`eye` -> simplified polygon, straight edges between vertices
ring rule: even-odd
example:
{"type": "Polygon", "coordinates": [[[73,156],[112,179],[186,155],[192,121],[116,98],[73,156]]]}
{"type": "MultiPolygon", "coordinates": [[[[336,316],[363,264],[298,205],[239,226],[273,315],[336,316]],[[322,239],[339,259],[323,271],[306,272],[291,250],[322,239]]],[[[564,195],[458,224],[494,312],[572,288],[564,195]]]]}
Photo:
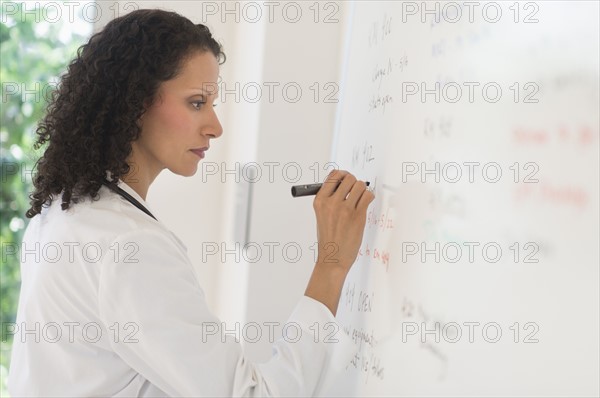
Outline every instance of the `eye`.
{"type": "Polygon", "coordinates": [[[195,102],[191,102],[192,105],[196,110],[200,110],[201,106],[207,103],[203,101],[193,101],[195,102]]]}

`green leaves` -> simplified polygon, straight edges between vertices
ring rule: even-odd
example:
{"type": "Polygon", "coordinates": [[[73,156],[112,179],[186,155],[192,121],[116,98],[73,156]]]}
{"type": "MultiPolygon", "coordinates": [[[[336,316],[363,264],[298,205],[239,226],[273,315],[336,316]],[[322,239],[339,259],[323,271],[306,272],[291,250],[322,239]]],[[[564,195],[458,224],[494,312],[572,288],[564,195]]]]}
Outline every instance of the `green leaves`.
{"type": "MultiPolygon", "coordinates": [[[[35,14],[30,9],[26,16],[22,14],[20,9],[18,13],[3,16],[0,25],[0,77],[1,87],[0,110],[0,245],[1,249],[0,276],[0,323],[15,322],[20,282],[20,259],[19,250],[22,237],[28,221],[24,213],[29,207],[29,194],[31,190],[31,176],[34,164],[43,149],[37,153],[33,150],[34,134],[38,121],[43,117],[51,91],[55,88],[59,76],[64,73],[69,62],[76,54],[76,50],[88,38],[71,32],[73,24],[66,20],[52,21],[36,20],[35,14]]],[[[4,375],[9,364],[11,337],[2,335],[0,350],[0,374],[4,375]]],[[[5,377],[2,377],[0,389],[4,397],[5,377]]],[[[80,24],[85,22],[75,21],[80,24]]]]}

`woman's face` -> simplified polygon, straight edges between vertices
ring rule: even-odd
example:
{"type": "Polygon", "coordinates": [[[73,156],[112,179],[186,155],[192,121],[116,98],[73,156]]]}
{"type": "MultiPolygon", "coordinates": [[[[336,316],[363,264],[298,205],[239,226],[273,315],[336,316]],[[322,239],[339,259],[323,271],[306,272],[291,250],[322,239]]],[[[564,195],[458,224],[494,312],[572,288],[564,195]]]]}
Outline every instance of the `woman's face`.
{"type": "Polygon", "coordinates": [[[213,105],[218,95],[217,88],[217,81],[219,74],[219,64],[211,52],[195,53],[185,62],[179,74],[174,78],[161,84],[157,93],[157,98],[140,120],[141,132],[140,138],[133,143],[134,159],[134,168],[143,168],[145,172],[153,173],[154,178],[164,167],[177,175],[190,176],[196,173],[198,164],[209,146],[209,141],[220,136],[223,131],[214,109],[213,105]]]}

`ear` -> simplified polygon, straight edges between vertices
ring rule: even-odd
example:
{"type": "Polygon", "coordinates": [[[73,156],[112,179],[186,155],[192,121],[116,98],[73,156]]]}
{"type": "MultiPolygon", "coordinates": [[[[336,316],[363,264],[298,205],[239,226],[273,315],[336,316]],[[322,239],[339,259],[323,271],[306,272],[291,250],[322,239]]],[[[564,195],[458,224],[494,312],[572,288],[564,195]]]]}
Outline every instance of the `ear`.
{"type": "Polygon", "coordinates": [[[146,98],[144,101],[143,105],[144,111],[144,115],[141,116],[143,117],[151,108],[151,107],[158,103],[162,102],[162,97],[160,91],[160,86],[158,91],[154,94],[154,98],[146,98]]]}
{"type": "Polygon", "coordinates": [[[143,129],[144,123],[145,118],[146,114],[147,111],[144,111],[142,115],[137,119],[136,123],[140,129],[143,129]]]}
{"type": "Polygon", "coordinates": [[[151,101],[146,99],[143,105],[144,110],[142,114],[138,119],[138,123],[140,123],[140,127],[143,122],[147,113],[151,106],[151,101]]]}

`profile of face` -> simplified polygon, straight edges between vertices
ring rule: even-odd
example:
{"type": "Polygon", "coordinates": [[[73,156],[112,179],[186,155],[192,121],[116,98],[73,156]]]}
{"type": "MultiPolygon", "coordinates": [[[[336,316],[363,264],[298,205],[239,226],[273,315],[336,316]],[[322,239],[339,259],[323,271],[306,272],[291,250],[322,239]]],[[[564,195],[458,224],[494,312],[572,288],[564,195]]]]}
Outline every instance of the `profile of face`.
{"type": "Polygon", "coordinates": [[[220,137],[223,131],[214,109],[214,103],[218,96],[217,87],[219,72],[219,64],[214,55],[209,51],[196,53],[187,59],[176,77],[161,84],[158,89],[156,99],[140,119],[141,134],[139,138],[132,143],[132,160],[136,169],[154,177],[165,168],[178,175],[191,176],[196,173],[199,161],[203,158],[210,145],[210,140],[220,137]]]}

